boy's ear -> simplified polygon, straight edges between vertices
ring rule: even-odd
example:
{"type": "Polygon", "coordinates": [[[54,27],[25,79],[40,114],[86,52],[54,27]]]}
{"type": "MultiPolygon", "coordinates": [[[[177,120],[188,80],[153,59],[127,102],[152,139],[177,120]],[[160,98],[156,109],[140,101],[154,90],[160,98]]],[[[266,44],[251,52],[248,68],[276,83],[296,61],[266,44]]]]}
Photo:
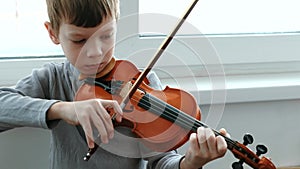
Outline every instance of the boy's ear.
{"type": "Polygon", "coordinates": [[[54,31],[50,22],[45,22],[44,25],[46,28],[48,32],[50,38],[54,44],[60,44],[59,38],[57,36],[54,31]]]}

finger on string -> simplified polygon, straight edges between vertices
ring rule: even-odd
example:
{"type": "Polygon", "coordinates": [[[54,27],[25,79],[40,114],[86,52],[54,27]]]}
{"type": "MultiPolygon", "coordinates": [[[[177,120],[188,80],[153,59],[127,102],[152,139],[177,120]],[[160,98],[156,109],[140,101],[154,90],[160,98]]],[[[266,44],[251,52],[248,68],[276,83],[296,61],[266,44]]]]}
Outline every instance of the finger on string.
{"type": "Polygon", "coordinates": [[[230,134],[225,130],[227,129],[221,128],[219,131],[222,135],[227,137],[230,138],[230,134]]]}
{"type": "Polygon", "coordinates": [[[202,153],[202,154],[206,154],[207,153],[209,149],[207,143],[206,132],[204,127],[199,127],[197,130],[197,135],[199,144],[200,150],[202,153]]]}
{"type": "Polygon", "coordinates": [[[199,144],[206,143],[206,142],[205,128],[204,127],[200,127],[197,129],[197,133],[198,139],[199,144]]]}
{"type": "Polygon", "coordinates": [[[217,152],[217,147],[216,142],[215,135],[211,129],[207,128],[206,127],[205,132],[206,138],[209,151],[212,152],[217,152]]]}
{"type": "Polygon", "coordinates": [[[199,145],[197,140],[197,136],[196,133],[191,133],[189,140],[190,141],[190,145],[192,150],[198,150],[199,149],[199,145]]]}
{"type": "Polygon", "coordinates": [[[216,139],[217,146],[217,150],[219,154],[225,154],[225,153],[227,149],[227,144],[224,138],[225,137],[219,137],[219,135],[216,139]]]}

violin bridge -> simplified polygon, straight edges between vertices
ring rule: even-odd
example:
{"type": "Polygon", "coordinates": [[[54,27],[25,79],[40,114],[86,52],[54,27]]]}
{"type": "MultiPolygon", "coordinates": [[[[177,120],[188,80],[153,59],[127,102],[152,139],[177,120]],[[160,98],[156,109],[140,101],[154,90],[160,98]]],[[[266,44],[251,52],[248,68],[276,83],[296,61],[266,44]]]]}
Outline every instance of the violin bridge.
{"type": "Polygon", "coordinates": [[[133,86],[131,82],[130,81],[126,83],[121,90],[119,94],[122,98],[126,97],[127,94],[130,90],[132,86],[133,86]]]}

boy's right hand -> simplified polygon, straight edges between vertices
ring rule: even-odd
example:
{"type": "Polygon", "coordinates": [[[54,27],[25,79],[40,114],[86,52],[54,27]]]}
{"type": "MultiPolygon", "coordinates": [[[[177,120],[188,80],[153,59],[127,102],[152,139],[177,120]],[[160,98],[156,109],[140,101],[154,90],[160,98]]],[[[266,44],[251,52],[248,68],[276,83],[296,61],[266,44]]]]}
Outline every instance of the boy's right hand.
{"type": "Polygon", "coordinates": [[[95,127],[98,131],[100,136],[103,143],[108,143],[109,139],[112,139],[114,135],[114,129],[111,118],[106,109],[113,109],[116,114],[117,114],[116,119],[119,122],[121,122],[123,113],[122,110],[117,101],[113,100],[93,99],[88,100],[71,102],[58,102],[52,105],[48,111],[47,115],[47,119],[50,120],[61,119],[72,125],[81,125],[85,133],[86,138],[89,148],[94,148],[94,143],[93,128],[95,127]]]}

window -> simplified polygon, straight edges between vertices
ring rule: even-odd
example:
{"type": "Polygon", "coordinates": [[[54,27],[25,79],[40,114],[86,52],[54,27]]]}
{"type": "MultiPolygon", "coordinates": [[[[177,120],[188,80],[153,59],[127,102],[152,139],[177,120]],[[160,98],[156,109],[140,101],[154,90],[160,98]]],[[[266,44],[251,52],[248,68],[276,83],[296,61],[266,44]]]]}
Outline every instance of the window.
{"type": "Polygon", "coordinates": [[[45,63],[51,61],[60,61],[63,59],[60,55],[62,54],[60,46],[55,45],[51,42],[43,23],[48,19],[46,6],[46,2],[43,0],[5,0],[0,2],[0,16],[1,28],[0,35],[2,39],[0,43],[0,75],[1,79],[0,85],[2,86],[13,85],[21,78],[29,74],[33,68],[39,67],[45,63]]]}
{"type": "Polygon", "coordinates": [[[42,0],[43,1],[29,0],[6,0],[0,2],[0,14],[1,30],[0,35],[2,39],[0,43],[1,48],[0,57],[20,57],[54,55],[61,54],[60,47],[53,45],[51,41],[49,40],[47,32],[43,24],[48,19],[47,15],[46,2],[42,0]]]}
{"type": "MultiPolygon", "coordinates": [[[[193,33],[188,29],[189,35],[179,32],[157,63],[155,68],[166,84],[178,86],[191,92],[202,95],[200,103],[211,103],[212,97],[225,99],[223,95],[213,95],[212,91],[219,92],[226,91],[226,103],[234,102],[299,98],[289,91],[295,87],[299,87],[300,57],[300,51],[299,16],[300,12],[297,8],[299,2],[295,0],[255,1],[219,1],[215,0],[209,1],[202,0],[197,3],[201,17],[197,15],[197,9],[188,17],[188,21],[194,17],[199,23],[203,17],[207,21],[200,25],[201,29],[191,27],[198,34],[193,33]],[[234,17],[234,21],[224,21],[223,15],[230,18],[234,17]],[[256,20],[253,16],[256,12],[261,12],[256,20]],[[218,13],[223,7],[226,11],[218,13]],[[256,24],[249,24],[252,20],[256,24]],[[210,15],[204,13],[210,11],[210,15]],[[212,29],[207,27],[211,24],[212,29]],[[253,29],[252,25],[258,26],[253,29]],[[229,28],[234,24],[233,29],[229,28]]],[[[165,37],[173,28],[178,18],[193,0],[184,1],[174,0],[170,3],[163,1],[132,0],[121,3],[123,11],[119,26],[119,39],[116,52],[118,57],[131,59],[140,67],[145,67],[165,37]]],[[[223,99],[212,103],[225,103],[223,99]]],[[[187,26],[198,25],[193,23],[187,26]]]]}
{"type": "MultiPolygon", "coordinates": [[[[181,63],[174,63],[174,58],[166,57],[162,57],[161,62],[156,64],[164,67],[169,66],[189,65],[197,67],[205,65],[220,64],[224,67],[226,75],[233,74],[237,75],[248,74],[271,73],[294,72],[299,71],[300,55],[299,47],[300,43],[300,22],[296,21],[300,13],[296,8],[298,1],[294,0],[280,1],[281,0],[271,1],[267,0],[263,1],[242,1],[232,0],[224,2],[214,0],[207,2],[203,0],[198,2],[195,9],[191,13],[191,19],[198,17],[197,11],[219,11],[223,8],[227,10],[222,13],[211,12],[211,15],[205,14],[198,14],[206,18],[212,17],[214,19],[203,21],[206,26],[216,27],[215,24],[219,24],[218,28],[211,32],[205,32],[208,34],[191,34],[188,36],[177,36],[169,47],[165,53],[177,56],[181,63]],[[239,22],[233,26],[236,21],[232,21],[229,23],[224,23],[223,18],[216,18],[221,15],[247,16],[239,19],[242,23],[239,22]],[[261,11],[257,18],[251,16],[260,11],[261,11]],[[211,55],[214,55],[215,60],[210,63],[211,55]],[[257,26],[250,31],[249,25],[257,26]],[[197,54],[202,54],[203,58],[196,57],[197,54]],[[229,24],[235,29],[229,30],[229,24]],[[237,28],[248,28],[239,30],[236,34],[237,28]],[[262,28],[259,23],[265,23],[262,28]],[[277,12],[279,7],[281,7],[280,12],[277,12]],[[247,22],[254,21],[251,25],[247,22]],[[228,7],[232,7],[231,11],[228,7]],[[262,18],[267,18],[259,21],[262,18]],[[247,23],[248,26],[243,26],[247,23]],[[249,15],[249,8],[251,13],[249,15]],[[209,9],[205,8],[212,7],[209,9]]],[[[160,35],[168,34],[173,28],[178,19],[170,15],[182,15],[185,10],[193,0],[183,1],[174,1],[167,3],[161,1],[157,2],[143,0],[137,1],[137,0],[121,3],[123,10],[119,31],[122,36],[117,45],[120,53],[119,56],[129,56],[135,59],[137,63],[141,63],[139,57],[153,54],[165,37],[160,35]],[[122,49],[124,43],[130,44],[130,46],[123,50],[122,49]],[[151,34],[151,36],[147,36],[147,32],[151,34]],[[152,4],[157,6],[151,8],[152,4]],[[144,54],[138,52],[149,52],[144,54]],[[164,30],[158,29],[163,27],[164,30]],[[169,21],[174,19],[174,22],[169,21]]],[[[202,21],[200,16],[196,21],[202,21]]],[[[202,73],[198,76],[205,76],[202,73]]],[[[199,33],[199,29],[195,29],[199,33]]],[[[213,29],[205,29],[209,31],[213,29]]],[[[214,72],[209,73],[214,75],[214,72]]]]}
{"type": "MultiPolygon", "coordinates": [[[[216,0],[199,0],[195,7],[187,19],[187,22],[194,26],[198,31],[191,29],[187,29],[183,28],[183,32],[180,33],[193,35],[201,33],[207,35],[232,34],[275,33],[290,32],[299,32],[300,28],[300,21],[299,23],[300,13],[298,7],[300,4],[299,0],[228,0],[224,1],[216,0]]],[[[155,0],[150,1],[142,0],[139,3],[139,13],[160,14],[157,18],[145,17],[140,17],[139,24],[140,33],[143,34],[152,30],[162,29],[162,32],[164,32],[162,28],[171,29],[172,23],[173,22],[182,17],[182,15],[194,0],[163,0],[165,1],[155,0]],[[157,23],[162,23],[165,27],[157,27],[157,23]],[[169,20],[163,20],[168,17],[169,15],[169,20]]]]}

